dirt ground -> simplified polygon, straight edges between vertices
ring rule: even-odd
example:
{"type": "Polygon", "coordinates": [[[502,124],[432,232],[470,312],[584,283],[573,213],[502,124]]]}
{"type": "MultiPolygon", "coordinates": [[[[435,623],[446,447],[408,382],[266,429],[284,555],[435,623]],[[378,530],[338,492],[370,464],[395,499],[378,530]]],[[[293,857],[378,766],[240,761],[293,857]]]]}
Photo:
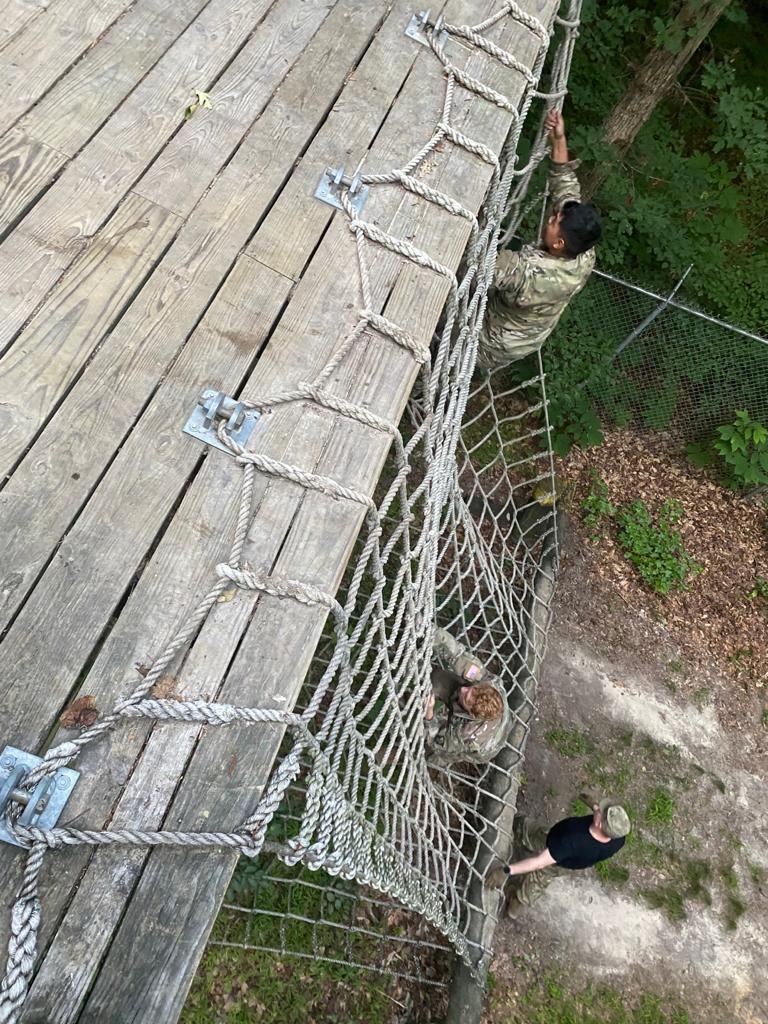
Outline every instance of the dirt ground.
{"type": "Polygon", "coordinates": [[[484,1024],[614,1024],[719,1024],[768,1022],[768,973],[764,967],[768,932],[768,800],[762,781],[768,760],[765,719],[750,713],[734,726],[732,716],[718,713],[735,689],[732,675],[687,659],[673,630],[634,602],[628,603],[618,586],[596,570],[601,554],[578,521],[571,521],[565,543],[553,624],[540,692],[539,712],[527,748],[522,812],[548,823],[581,809],[574,803],[582,791],[622,798],[634,821],[631,842],[600,871],[590,870],[555,879],[537,904],[516,921],[504,920],[497,934],[492,991],[484,1024]]]}

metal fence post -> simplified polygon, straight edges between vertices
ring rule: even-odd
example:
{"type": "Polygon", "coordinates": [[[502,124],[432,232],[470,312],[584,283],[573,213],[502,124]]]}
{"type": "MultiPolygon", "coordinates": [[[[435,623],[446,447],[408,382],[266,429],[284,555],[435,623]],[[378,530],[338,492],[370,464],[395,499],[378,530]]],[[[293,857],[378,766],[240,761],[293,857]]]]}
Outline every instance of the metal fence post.
{"type": "Polygon", "coordinates": [[[690,264],[667,297],[629,334],[615,350],[610,358],[612,361],[634,341],[669,305],[692,269],[694,264],[690,264]]]}

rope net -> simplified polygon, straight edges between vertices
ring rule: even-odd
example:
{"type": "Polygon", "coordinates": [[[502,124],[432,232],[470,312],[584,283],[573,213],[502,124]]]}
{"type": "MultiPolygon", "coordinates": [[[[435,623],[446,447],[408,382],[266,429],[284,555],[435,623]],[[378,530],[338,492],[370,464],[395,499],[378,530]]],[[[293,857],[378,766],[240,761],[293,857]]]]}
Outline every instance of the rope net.
{"type": "Polygon", "coordinates": [[[385,173],[361,175],[369,188],[398,186],[470,222],[470,237],[460,277],[409,241],[389,234],[354,211],[348,192],[341,197],[357,251],[361,305],[358,322],[316,378],[291,391],[245,401],[260,410],[308,400],[391,438],[388,461],[373,497],[235,444],[223,428],[218,432],[242,473],[239,512],[228,561],[215,566],[215,582],[133,691],[76,739],[53,746],[21,785],[28,791],[128,718],[204,723],[213,728],[239,723],[285,730],[280,754],[255,809],[234,833],[25,827],[18,821],[22,804],[12,800],[7,819],[18,841],[29,849],[22,887],[14,904],[8,962],[0,993],[0,1021],[17,1021],[34,969],[40,913],[36,882],[47,852],[78,844],[229,848],[251,859],[266,852],[283,865],[300,865],[367,886],[422,916],[480,976],[490,953],[483,921],[498,912],[498,896],[490,900],[481,883],[491,857],[511,841],[511,815],[545,638],[556,557],[554,494],[543,373],[509,390],[496,390],[497,375],[473,380],[477,339],[494,270],[501,222],[517,218],[530,176],[546,151],[543,123],[545,108],[562,102],[578,22],[579,0],[570,0],[566,16],[546,26],[510,1],[477,26],[425,25],[426,40],[445,72],[445,102],[433,135],[405,166],[385,173]],[[299,701],[292,711],[153,697],[152,688],[186,650],[213,606],[231,584],[327,611],[327,624],[299,701]],[[257,473],[288,480],[358,506],[364,522],[340,590],[332,595],[304,582],[254,570],[242,561],[257,473]],[[426,713],[437,626],[443,628],[501,682],[506,696],[506,736],[493,761],[458,759],[439,764],[428,751],[426,713]],[[420,368],[418,382],[402,424],[391,423],[333,393],[331,381],[360,338],[376,332],[410,352],[420,368]],[[451,288],[439,334],[431,349],[374,309],[368,255],[377,246],[446,278],[451,288]],[[449,143],[491,165],[491,182],[479,216],[418,178],[419,168],[440,143],[449,143]],[[511,113],[511,129],[501,157],[456,129],[452,122],[457,96],[470,92],[511,113]],[[522,77],[522,99],[516,104],[452,63],[457,39],[463,48],[478,48],[522,77]],[[511,18],[537,38],[537,57],[529,68],[488,38],[497,24],[511,18]],[[541,113],[528,164],[517,169],[515,153],[534,100],[541,113]],[[549,92],[537,90],[546,68],[549,92]],[[558,40],[547,60],[551,35],[558,40]]]}

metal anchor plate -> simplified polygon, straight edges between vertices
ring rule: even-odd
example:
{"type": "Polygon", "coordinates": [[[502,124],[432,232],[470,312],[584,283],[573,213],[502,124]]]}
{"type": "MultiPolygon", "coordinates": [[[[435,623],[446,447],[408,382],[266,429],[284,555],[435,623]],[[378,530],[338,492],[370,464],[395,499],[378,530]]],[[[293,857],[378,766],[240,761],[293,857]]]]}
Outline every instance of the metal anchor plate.
{"type": "Polygon", "coordinates": [[[242,403],[222,392],[207,388],[202,393],[194,410],[183,428],[183,432],[228,454],[234,454],[218,437],[219,421],[226,420],[225,431],[237,444],[246,445],[261,414],[256,409],[249,409],[242,403]]]}
{"type": "MultiPolygon", "coordinates": [[[[431,25],[429,10],[423,10],[413,15],[404,31],[404,35],[426,46],[430,45],[425,31],[427,26],[431,25]]],[[[444,47],[448,33],[443,27],[444,19],[441,14],[432,27],[438,46],[444,47]]]]}
{"type": "Polygon", "coordinates": [[[13,835],[6,824],[6,811],[12,798],[25,805],[18,819],[19,825],[49,829],[55,826],[80,775],[76,770],[61,767],[52,775],[41,780],[31,793],[20,788],[22,781],[31,770],[42,763],[42,758],[12,746],[6,746],[0,754],[0,841],[17,846],[22,845],[13,835]]]}
{"type": "Polygon", "coordinates": [[[343,189],[347,190],[349,202],[356,215],[359,217],[363,209],[369,194],[369,186],[362,184],[359,172],[350,178],[344,171],[343,164],[340,168],[326,168],[314,193],[314,197],[327,204],[342,210],[341,194],[343,189]]]}

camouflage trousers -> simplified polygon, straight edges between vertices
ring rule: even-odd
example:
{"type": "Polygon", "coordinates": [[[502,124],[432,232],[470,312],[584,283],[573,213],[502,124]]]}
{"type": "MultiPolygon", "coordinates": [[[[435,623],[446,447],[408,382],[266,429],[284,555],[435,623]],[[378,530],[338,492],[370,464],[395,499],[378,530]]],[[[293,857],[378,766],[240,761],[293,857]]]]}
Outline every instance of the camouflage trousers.
{"type": "MultiPolygon", "coordinates": [[[[539,899],[552,880],[564,872],[556,866],[549,867],[520,876],[513,876],[510,882],[511,888],[510,899],[515,900],[521,905],[529,907],[539,899]]],[[[522,814],[515,818],[513,826],[513,860],[518,861],[541,853],[545,849],[548,829],[536,823],[532,823],[522,814]]]]}

